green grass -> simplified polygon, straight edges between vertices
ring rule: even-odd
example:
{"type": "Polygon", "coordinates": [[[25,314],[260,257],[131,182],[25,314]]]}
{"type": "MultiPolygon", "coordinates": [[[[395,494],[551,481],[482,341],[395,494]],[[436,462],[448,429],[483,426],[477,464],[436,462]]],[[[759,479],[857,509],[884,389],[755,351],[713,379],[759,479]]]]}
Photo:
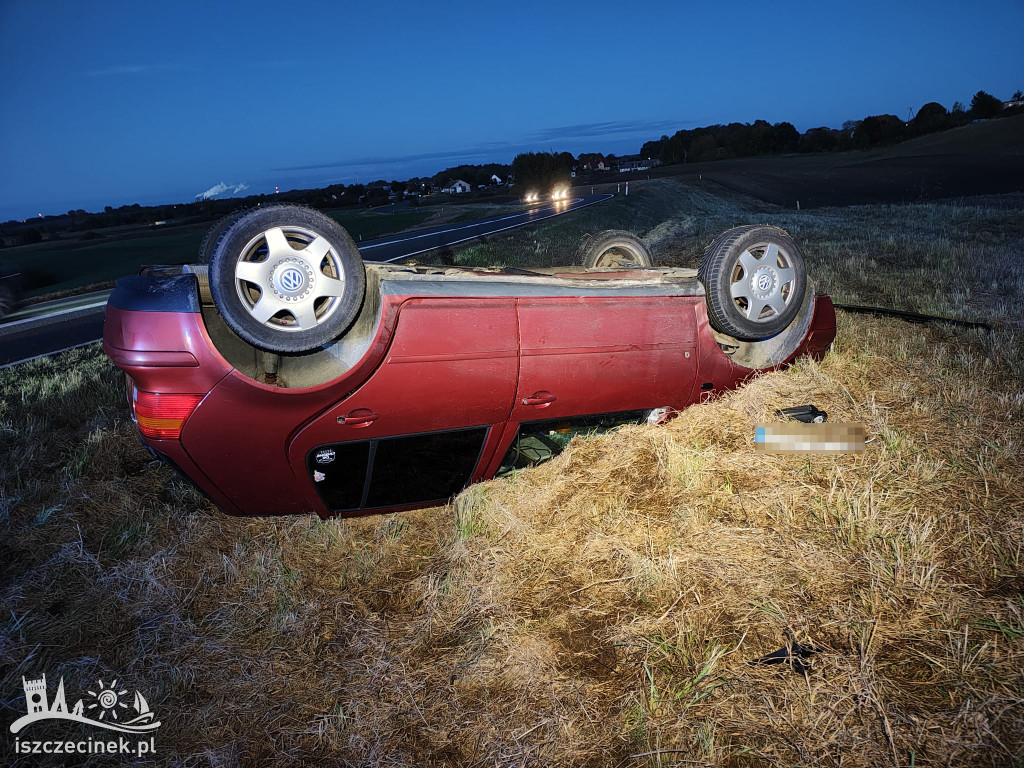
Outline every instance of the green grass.
{"type": "Polygon", "coordinates": [[[350,209],[330,209],[323,211],[345,228],[354,240],[372,239],[419,226],[433,214],[429,211],[399,209],[399,212],[392,213],[386,209],[372,212],[354,211],[350,209]]]}

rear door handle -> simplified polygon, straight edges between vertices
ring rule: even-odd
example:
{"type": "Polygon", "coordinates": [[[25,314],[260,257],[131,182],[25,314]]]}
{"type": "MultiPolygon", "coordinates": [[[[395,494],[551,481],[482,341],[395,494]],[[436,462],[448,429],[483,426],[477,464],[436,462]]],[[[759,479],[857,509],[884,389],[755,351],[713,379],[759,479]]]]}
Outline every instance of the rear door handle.
{"type": "Polygon", "coordinates": [[[380,416],[368,409],[357,409],[344,416],[337,417],[337,423],[355,427],[367,427],[380,416]]]}
{"type": "Polygon", "coordinates": [[[550,392],[546,391],[539,391],[528,397],[522,398],[522,403],[523,405],[544,407],[556,401],[556,396],[550,392]]]}

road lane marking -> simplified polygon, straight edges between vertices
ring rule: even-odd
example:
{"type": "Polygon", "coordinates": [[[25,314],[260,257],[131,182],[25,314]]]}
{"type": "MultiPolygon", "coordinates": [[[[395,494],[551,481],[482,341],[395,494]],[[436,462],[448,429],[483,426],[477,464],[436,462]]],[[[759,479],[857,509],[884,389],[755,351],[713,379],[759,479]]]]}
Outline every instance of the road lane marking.
{"type": "MultiPolygon", "coordinates": [[[[586,203],[578,204],[586,198],[577,198],[562,210],[558,210],[560,203],[554,203],[502,217],[467,223],[457,227],[372,244],[359,248],[360,251],[371,249],[488,225],[519,218],[527,219],[518,223],[476,234],[440,245],[418,250],[385,260],[380,263],[390,263],[441,248],[453,245],[569,213],[611,199],[615,195],[605,194],[596,199],[586,203]],[[540,211],[549,211],[547,216],[534,216],[540,211]]],[[[106,305],[110,292],[100,301],[31,317],[0,323],[0,336],[4,336],[4,331],[21,325],[49,320],[63,315],[95,309],[106,305]]],[[[86,342],[65,349],[49,352],[12,363],[0,365],[0,369],[90,344],[96,342],[86,342]]]]}
{"type": "MultiPolygon", "coordinates": [[[[496,223],[519,217],[530,217],[538,211],[548,210],[552,210],[557,207],[560,203],[554,203],[507,216],[466,223],[460,226],[434,232],[430,232],[368,245],[360,248],[360,251],[386,246],[417,239],[450,233],[478,226],[484,226],[492,223],[496,223]]],[[[569,207],[559,213],[566,213],[612,198],[614,195],[608,195],[600,200],[593,201],[582,205],[575,205],[569,207]]],[[[530,218],[526,223],[542,220],[550,217],[549,215],[544,217],[530,218]]],[[[421,253],[424,251],[418,251],[414,253],[407,254],[407,256],[415,255],[415,253],[421,253]]],[[[576,203],[584,198],[577,198],[572,203],[576,203]]],[[[465,241],[460,240],[453,243],[446,243],[449,245],[465,241]]],[[[493,231],[503,231],[508,228],[497,229],[493,231]]],[[[394,259],[385,261],[386,264],[394,259]]]]}
{"type": "Polygon", "coordinates": [[[0,332],[13,327],[27,323],[36,322],[56,317],[66,314],[98,308],[107,304],[107,297],[102,300],[91,304],[74,307],[59,311],[13,321],[0,323],[0,332]]]}

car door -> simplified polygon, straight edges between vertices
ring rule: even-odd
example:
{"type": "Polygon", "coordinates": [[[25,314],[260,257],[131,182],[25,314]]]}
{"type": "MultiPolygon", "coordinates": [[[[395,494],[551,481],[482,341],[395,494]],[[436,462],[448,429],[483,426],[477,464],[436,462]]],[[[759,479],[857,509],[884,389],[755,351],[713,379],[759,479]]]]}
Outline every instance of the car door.
{"type": "Polygon", "coordinates": [[[402,305],[392,343],[380,367],[364,385],[323,412],[296,435],[288,450],[294,472],[309,476],[318,499],[333,513],[354,513],[420,506],[445,500],[482,474],[481,460],[493,453],[502,430],[493,428],[506,422],[512,406],[518,369],[518,341],[514,298],[411,298],[402,305]]]}
{"type": "Polygon", "coordinates": [[[695,307],[700,297],[682,296],[580,296],[572,297],[523,297],[518,303],[521,355],[519,380],[511,421],[524,422],[561,417],[623,412],[662,407],[681,408],[688,404],[694,381],[696,366],[697,330],[695,307]]]}

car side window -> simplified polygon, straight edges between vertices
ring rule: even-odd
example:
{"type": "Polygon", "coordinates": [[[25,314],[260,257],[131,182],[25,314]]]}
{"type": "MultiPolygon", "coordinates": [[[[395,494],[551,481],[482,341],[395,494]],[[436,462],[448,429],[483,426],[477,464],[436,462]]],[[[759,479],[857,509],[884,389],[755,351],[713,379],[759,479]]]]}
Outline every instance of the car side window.
{"type": "Polygon", "coordinates": [[[430,502],[443,502],[461,491],[468,483],[478,462],[488,431],[488,426],[477,427],[320,446],[310,452],[307,458],[308,471],[321,498],[332,512],[338,512],[430,502]]]}
{"type": "Polygon", "coordinates": [[[653,411],[646,409],[521,423],[516,436],[503,459],[496,476],[500,477],[517,470],[536,465],[559,455],[576,435],[587,436],[604,433],[625,424],[637,424],[645,422],[653,411]]]}
{"type": "Polygon", "coordinates": [[[430,433],[405,437],[383,439],[376,441],[368,493],[364,506],[368,508],[392,506],[431,501],[443,501],[455,495],[467,485],[477,464],[488,431],[485,426],[469,429],[430,433]]]}

